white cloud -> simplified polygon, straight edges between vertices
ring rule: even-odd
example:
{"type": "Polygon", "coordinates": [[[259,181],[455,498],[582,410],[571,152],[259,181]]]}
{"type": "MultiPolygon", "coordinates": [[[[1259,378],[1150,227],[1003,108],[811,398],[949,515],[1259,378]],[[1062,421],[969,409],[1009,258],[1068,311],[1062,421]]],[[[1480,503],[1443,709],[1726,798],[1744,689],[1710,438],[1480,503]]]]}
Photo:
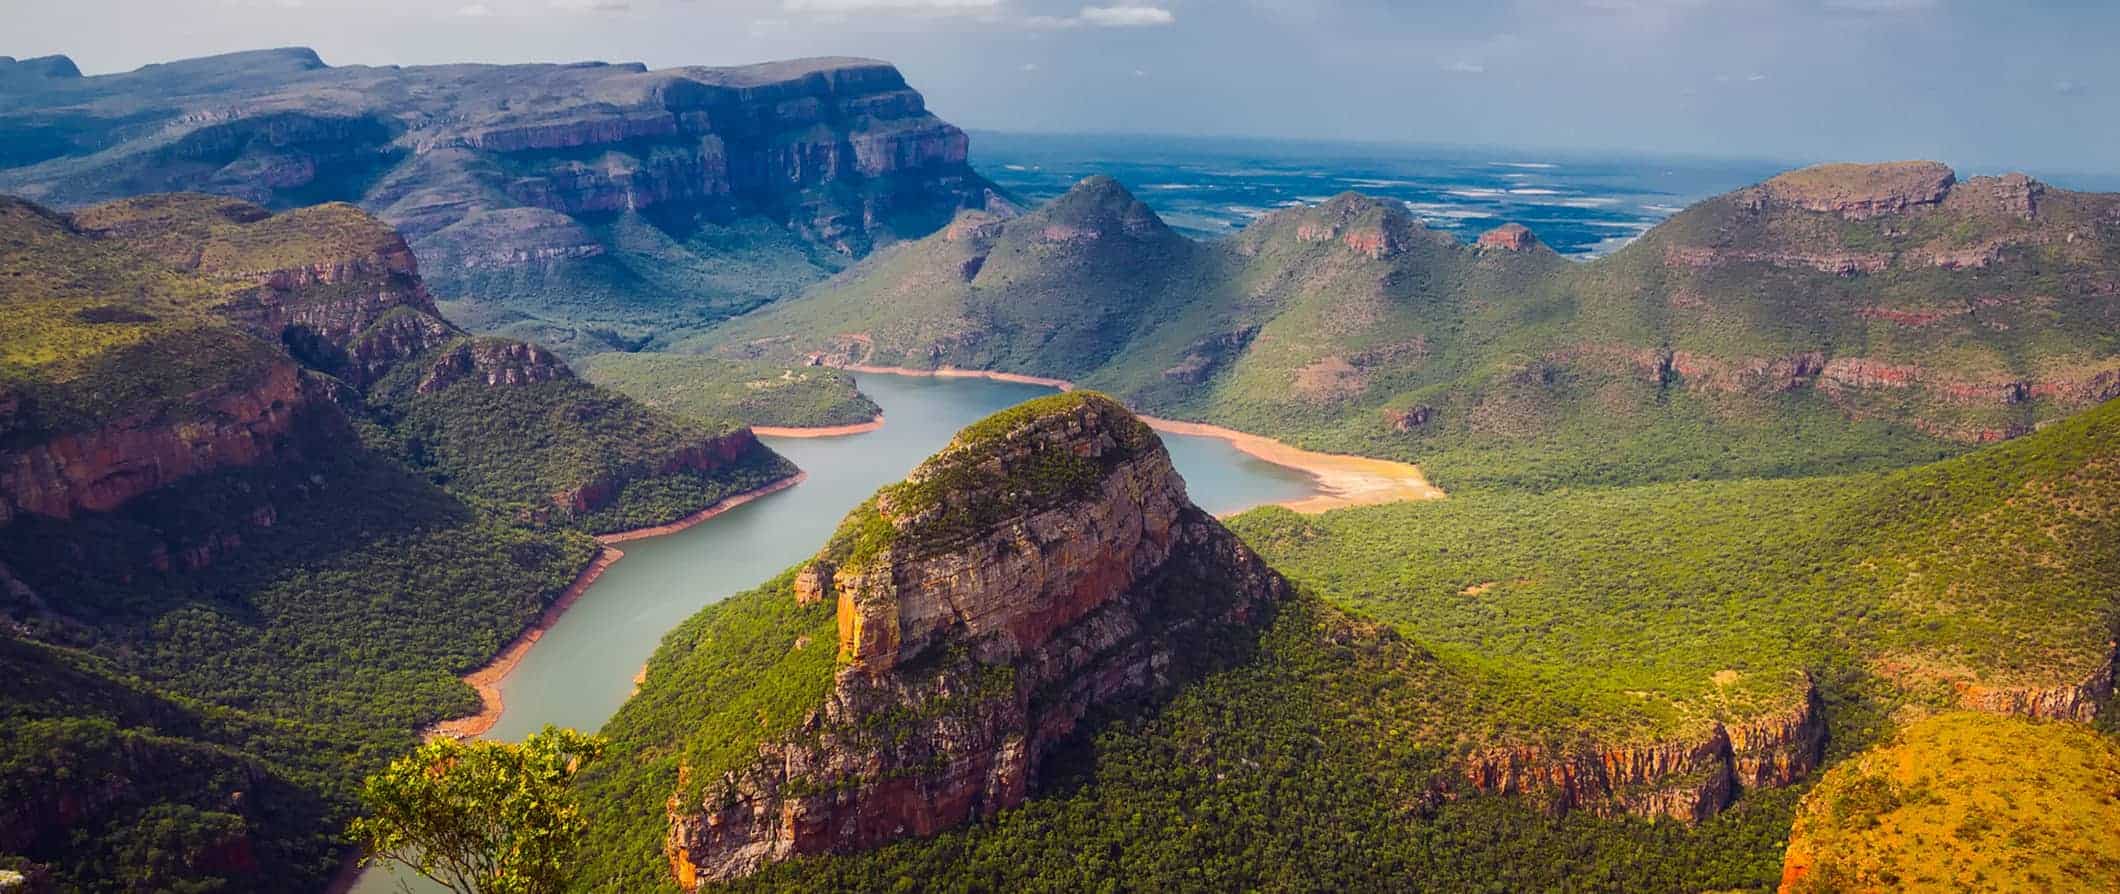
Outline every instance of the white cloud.
{"type": "Polygon", "coordinates": [[[630,10],[631,4],[625,0],[549,0],[550,8],[560,11],[582,13],[601,13],[624,12],[630,10]]]}
{"type": "Polygon", "coordinates": [[[996,11],[1001,6],[1001,0],[785,0],[784,8],[790,12],[821,13],[919,12],[924,13],[984,13],[996,11]]]}
{"type": "Polygon", "coordinates": [[[460,8],[454,13],[460,17],[487,17],[494,14],[492,8],[482,3],[474,3],[460,8]]]}
{"type": "Polygon", "coordinates": [[[1453,60],[1443,64],[1443,69],[1448,72],[1471,74],[1480,74],[1485,72],[1485,66],[1479,63],[1465,60],[1453,60]]]}
{"type": "Polygon", "coordinates": [[[1035,72],[1039,70],[1039,66],[1034,63],[1025,63],[1019,67],[1022,72],[1035,72]]]}
{"type": "Polygon", "coordinates": [[[1087,24],[1106,27],[1137,27],[1170,25],[1175,23],[1175,16],[1169,10],[1158,7],[1126,5],[1122,6],[1085,6],[1078,17],[1087,24]]]}

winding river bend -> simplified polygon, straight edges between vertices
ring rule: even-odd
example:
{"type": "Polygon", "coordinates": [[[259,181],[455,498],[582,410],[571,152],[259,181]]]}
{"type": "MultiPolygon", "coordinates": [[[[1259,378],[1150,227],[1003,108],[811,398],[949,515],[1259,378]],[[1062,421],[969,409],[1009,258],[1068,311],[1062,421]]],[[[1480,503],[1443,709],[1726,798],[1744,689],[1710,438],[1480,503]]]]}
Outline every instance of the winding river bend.
{"type": "MultiPolygon", "coordinates": [[[[666,632],[705,606],[755,586],[815,553],[845,514],[880,487],[899,480],[965,426],[989,414],[1054,391],[1049,387],[969,378],[939,378],[860,373],[860,388],[883,408],[887,424],[874,432],[835,438],[764,440],[808,473],[800,485],[760,498],[683,532],[623,544],[624,557],[601,576],[524,657],[501,685],[505,710],[487,737],[517,741],[549,723],[594,731],[629,698],[636,676],[666,632]]],[[[1310,474],[1259,460],[1216,438],[1161,433],[1194,502],[1216,515],[1315,496],[1320,488],[1310,474]]],[[[394,873],[369,872],[353,890],[358,894],[402,890],[394,873]]]]}

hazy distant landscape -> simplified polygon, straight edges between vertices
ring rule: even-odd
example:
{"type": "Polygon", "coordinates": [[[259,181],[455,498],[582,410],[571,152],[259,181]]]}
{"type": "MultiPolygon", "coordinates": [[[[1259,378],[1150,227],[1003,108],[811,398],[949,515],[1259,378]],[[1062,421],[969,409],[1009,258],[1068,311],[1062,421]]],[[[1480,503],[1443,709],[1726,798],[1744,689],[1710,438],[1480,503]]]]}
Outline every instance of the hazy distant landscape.
{"type": "Polygon", "coordinates": [[[0,54],[0,688],[0,894],[219,892],[538,894],[830,891],[2039,892],[2120,889],[2120,194],[2120,129],[2100,105],[2120,13],[1934,2],[1616,3],[1534,0],[1416,11],[1398,4],[836,0],[278,4],[89,0],[13,14],[0,54]]]}

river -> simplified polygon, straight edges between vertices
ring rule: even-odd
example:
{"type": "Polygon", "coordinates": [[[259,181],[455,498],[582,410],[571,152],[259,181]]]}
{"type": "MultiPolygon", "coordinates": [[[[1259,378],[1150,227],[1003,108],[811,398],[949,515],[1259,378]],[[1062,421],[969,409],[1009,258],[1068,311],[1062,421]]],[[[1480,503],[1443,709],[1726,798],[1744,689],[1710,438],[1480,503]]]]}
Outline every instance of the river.
{"type": "MultiPolygon", "coordinates": [[[[1053,391],[1048,387],[964,378],[949,379],[861,373],[859,387],[883,408],[887,424],[874,432],[835,438],[765,440],[808,473],[803,484],[758,499],[680,533],[623,544],[624,558],[609,569],[538,642],[501,686],[506,711],[486,736],[516,741],[548,724],[593,731],[629,697],[635,677],[666,632],[707,605],[757,585],[815,553],[846,513],[882,486],[899,480],[962,428],[984,416],[1053,391]]],[[[1161,434],[1194,502],[1216,515],[1315,495],[1319,490],[1309,474],[1258,460],[1215,438],[1161,434]]],[[[389,874],[371,872],[353,889],[358,894],[401,890],[389,874]]]]}

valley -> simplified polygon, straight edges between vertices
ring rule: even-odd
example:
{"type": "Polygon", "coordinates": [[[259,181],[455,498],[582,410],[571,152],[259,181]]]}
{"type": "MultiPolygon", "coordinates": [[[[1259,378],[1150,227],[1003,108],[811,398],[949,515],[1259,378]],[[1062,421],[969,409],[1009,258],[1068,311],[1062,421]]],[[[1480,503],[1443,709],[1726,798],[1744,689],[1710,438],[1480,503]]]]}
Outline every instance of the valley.
{"type": "Polygon", "coordinates": [[[833,56],[725,67],[601,64],[334,66],[308,50],[279,48],[86,76],[65,56],[0,64],[0,670],[0,891],[437,891],[396,860],[468,846],[481,891],[1013,890],[1700,891],[2044,890],[2120,879],[2109,832],[2120,702],[2120,196],[1920,161],[1799,165],[1426,147],[1008,134],[990,162],[888,62],[833,56]],[[371,835],[408,817],[448,830],[409,848],[371,835]]]}

